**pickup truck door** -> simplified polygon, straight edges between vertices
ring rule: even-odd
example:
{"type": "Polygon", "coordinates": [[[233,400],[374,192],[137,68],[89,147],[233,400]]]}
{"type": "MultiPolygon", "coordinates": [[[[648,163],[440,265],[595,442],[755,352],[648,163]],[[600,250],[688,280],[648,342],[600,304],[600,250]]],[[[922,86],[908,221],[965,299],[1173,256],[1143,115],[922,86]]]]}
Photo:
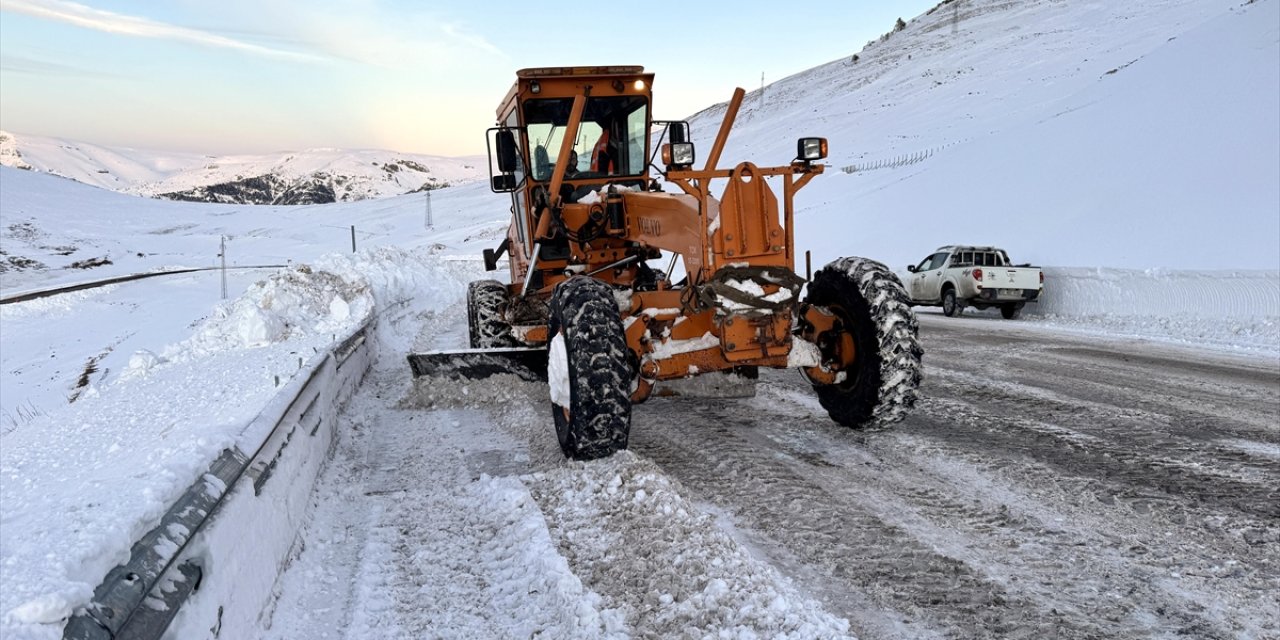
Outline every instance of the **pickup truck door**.
{"type": "Polygon", "coordinates": [[[917,272],[913,281],[913,296],[917,301],[926,302],[932,302],[940,300],[943,275],[943,268],[950,254],[943,252],[932,254],[927,264],[922,263],[922,269],[917,272]]]}
{"type": "Polygon", "coordinates": [[[913,301],[921,302],[926,300],[923,289],[925,277],[925,273],[931,264],[933,255],[925,257],[915,268],[915,271],[911,273],[908,283],[909,292],[910,296],[913,301]]]}

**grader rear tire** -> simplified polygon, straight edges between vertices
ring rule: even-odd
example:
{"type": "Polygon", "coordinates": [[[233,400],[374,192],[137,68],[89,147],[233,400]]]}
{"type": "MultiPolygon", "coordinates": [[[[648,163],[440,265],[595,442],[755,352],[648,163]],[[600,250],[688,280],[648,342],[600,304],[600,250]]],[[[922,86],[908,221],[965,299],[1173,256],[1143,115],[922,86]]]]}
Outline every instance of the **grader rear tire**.
{"type": "Polygon", "coordinates": [[[551,390],[553,417],[560,446],[566,457],[581,460],[603,458],[627,447],[631,415],[631,384],[636,376],[627,357],[628,351],[616,301],[608,284],[590,277],[581,276],[568,279],[557,285],[551,302],[548,380],[551,390]]]}
{"type": "Polygon", "coordinates": [[[503,321],[500,313],[501,305],[506,302],[508,295],[506,286],[495,280],[472,281],[468,287],[467,307],[468,313],[469,343],[472,348],[497,348],[515,346],[516,342],[510,331],[510,325],[503,321]]]}
{"type": "Polygon", "coordinates": [[[836,260],[817,272],[809,285],[807,302],[829,309],[837,315],[854,340],[856,360],[843,381],[832,384],[813,384],[820,402],[835,422],[854,428],[880,428],[902,420],[915,403],[922,372],[922,351],[918,339],[918,324],[909,304],[909,299],[898,277],[882,263],[861,258],[852,257],[836,260]]]}

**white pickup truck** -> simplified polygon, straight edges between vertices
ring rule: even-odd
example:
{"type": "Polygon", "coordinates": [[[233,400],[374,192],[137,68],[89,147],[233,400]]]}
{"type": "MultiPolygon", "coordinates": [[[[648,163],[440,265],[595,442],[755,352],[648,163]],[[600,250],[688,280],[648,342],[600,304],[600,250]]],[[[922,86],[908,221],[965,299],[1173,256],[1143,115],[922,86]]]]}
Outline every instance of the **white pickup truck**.
{"type": "Polygon", "coordinates": [[[947,317],[958,316],[966,305],[980,309],[999,307],[1005,319],[1016,319],[1027,301],[1037,301],[1043,290],[1044,277],[1040,268],[1027,265],[1013,266],[1005,251],[995,247],[961,246],[942,246],[918,264],[907,267],[910,273],[908,286],[911,303],[915,305],[940,306],[947,317]]]}

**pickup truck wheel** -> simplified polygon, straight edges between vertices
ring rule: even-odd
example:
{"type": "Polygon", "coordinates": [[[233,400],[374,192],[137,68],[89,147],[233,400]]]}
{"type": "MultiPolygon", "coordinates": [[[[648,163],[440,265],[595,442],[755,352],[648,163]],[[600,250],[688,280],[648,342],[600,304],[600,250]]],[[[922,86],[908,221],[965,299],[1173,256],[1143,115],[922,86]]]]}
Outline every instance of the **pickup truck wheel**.
{"type": "Polygon", "coordinates": [[[1001,306],[1001,314],[1004,319],[1010,320],[1019,318],[1023,307],[1023,303],[1008,303],[1001,306]]]}
{"type": "Polygon", "coordinates": [[[617,303],[608,284],[590,277],[573,277],[557,285],[550,304],[549,332],[550,336],[548,374],[552,404],[551,408],[559,443],[566,457],[582,460],[601,458],[627,448],[631,415],[631,385],[635,375],[630,361],[617,303]]]}
{"type": "Polygon", "coordinates": [[[502,320],[500,310],[508,295],[506,286],[495,280],[472,281],[468,286],[467,303],[469,334],[469,343],[472,348],[490,348],[515,346],[516,342],[510,331],[510,326],[502,320]]]}
{"type": "Polygon", "coordinates": [[[915,403],[922,370],[922,351],[918,339],[918,322],[909,305],[909,299],[898,277],[883,264],[867,259],[851,257],[836,260],[817,272],[809,286],[807,302],[827,309],[838,317],[842,326],[853,338],[855,359],[842,378],[832,384],[813,384],[819,401],[836,423],[855,428],[878,428],[900,421],[915,403]]]}
{"type": "Polygon", "coordinates": [[[942,307],[944,315],[948,317],[953,317],[960,314],[961,308],[956,298],[954,289],[948,288],[943,291],[942,298],[942,307]]]}

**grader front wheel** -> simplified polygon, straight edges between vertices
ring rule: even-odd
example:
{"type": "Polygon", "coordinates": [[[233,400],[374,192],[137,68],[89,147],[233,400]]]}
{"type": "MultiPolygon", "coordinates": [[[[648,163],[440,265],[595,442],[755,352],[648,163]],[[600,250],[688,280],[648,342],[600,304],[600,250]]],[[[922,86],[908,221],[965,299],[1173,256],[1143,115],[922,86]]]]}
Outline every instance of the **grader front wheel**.
{"type": "Polygon", "coordinates": [[[830,376],[809,375],[820,402],[835,422],[854,428],[878,428],[900,421],[915,402],[922,369],[917,323],[900,280],[884,264],[861,258],[842,258],[829,264],[816,273],[808,289],[807,303],[824,308],[836,318],[833,328],[818,343],[824,361],[839,369],[842,375],[830,376]]]}
{"type": "Polygon", "coordinates": [[[469,343],[472,348],[497,348],[514,346],[516,342],[510,333],[510,325],[503,320],[501,314],[501,307],[506,301],[508,296],[506,286],[495,280],[472,281],[468,287],[467,304],[469,336],[469,343]]]}
{"type": "Polygon", "coordinates": [[[548,373],[553,415],[558,439],[563,452],[569,458],[585,460],[605,457],[627,447],[631,414],[631,383],[635,376],[627,356],[628,352],[616,302],[609,285],[597,279],[581,276],[568,279],[557,286],[552,298],[549,331],[550,336],[548,373]]]}

